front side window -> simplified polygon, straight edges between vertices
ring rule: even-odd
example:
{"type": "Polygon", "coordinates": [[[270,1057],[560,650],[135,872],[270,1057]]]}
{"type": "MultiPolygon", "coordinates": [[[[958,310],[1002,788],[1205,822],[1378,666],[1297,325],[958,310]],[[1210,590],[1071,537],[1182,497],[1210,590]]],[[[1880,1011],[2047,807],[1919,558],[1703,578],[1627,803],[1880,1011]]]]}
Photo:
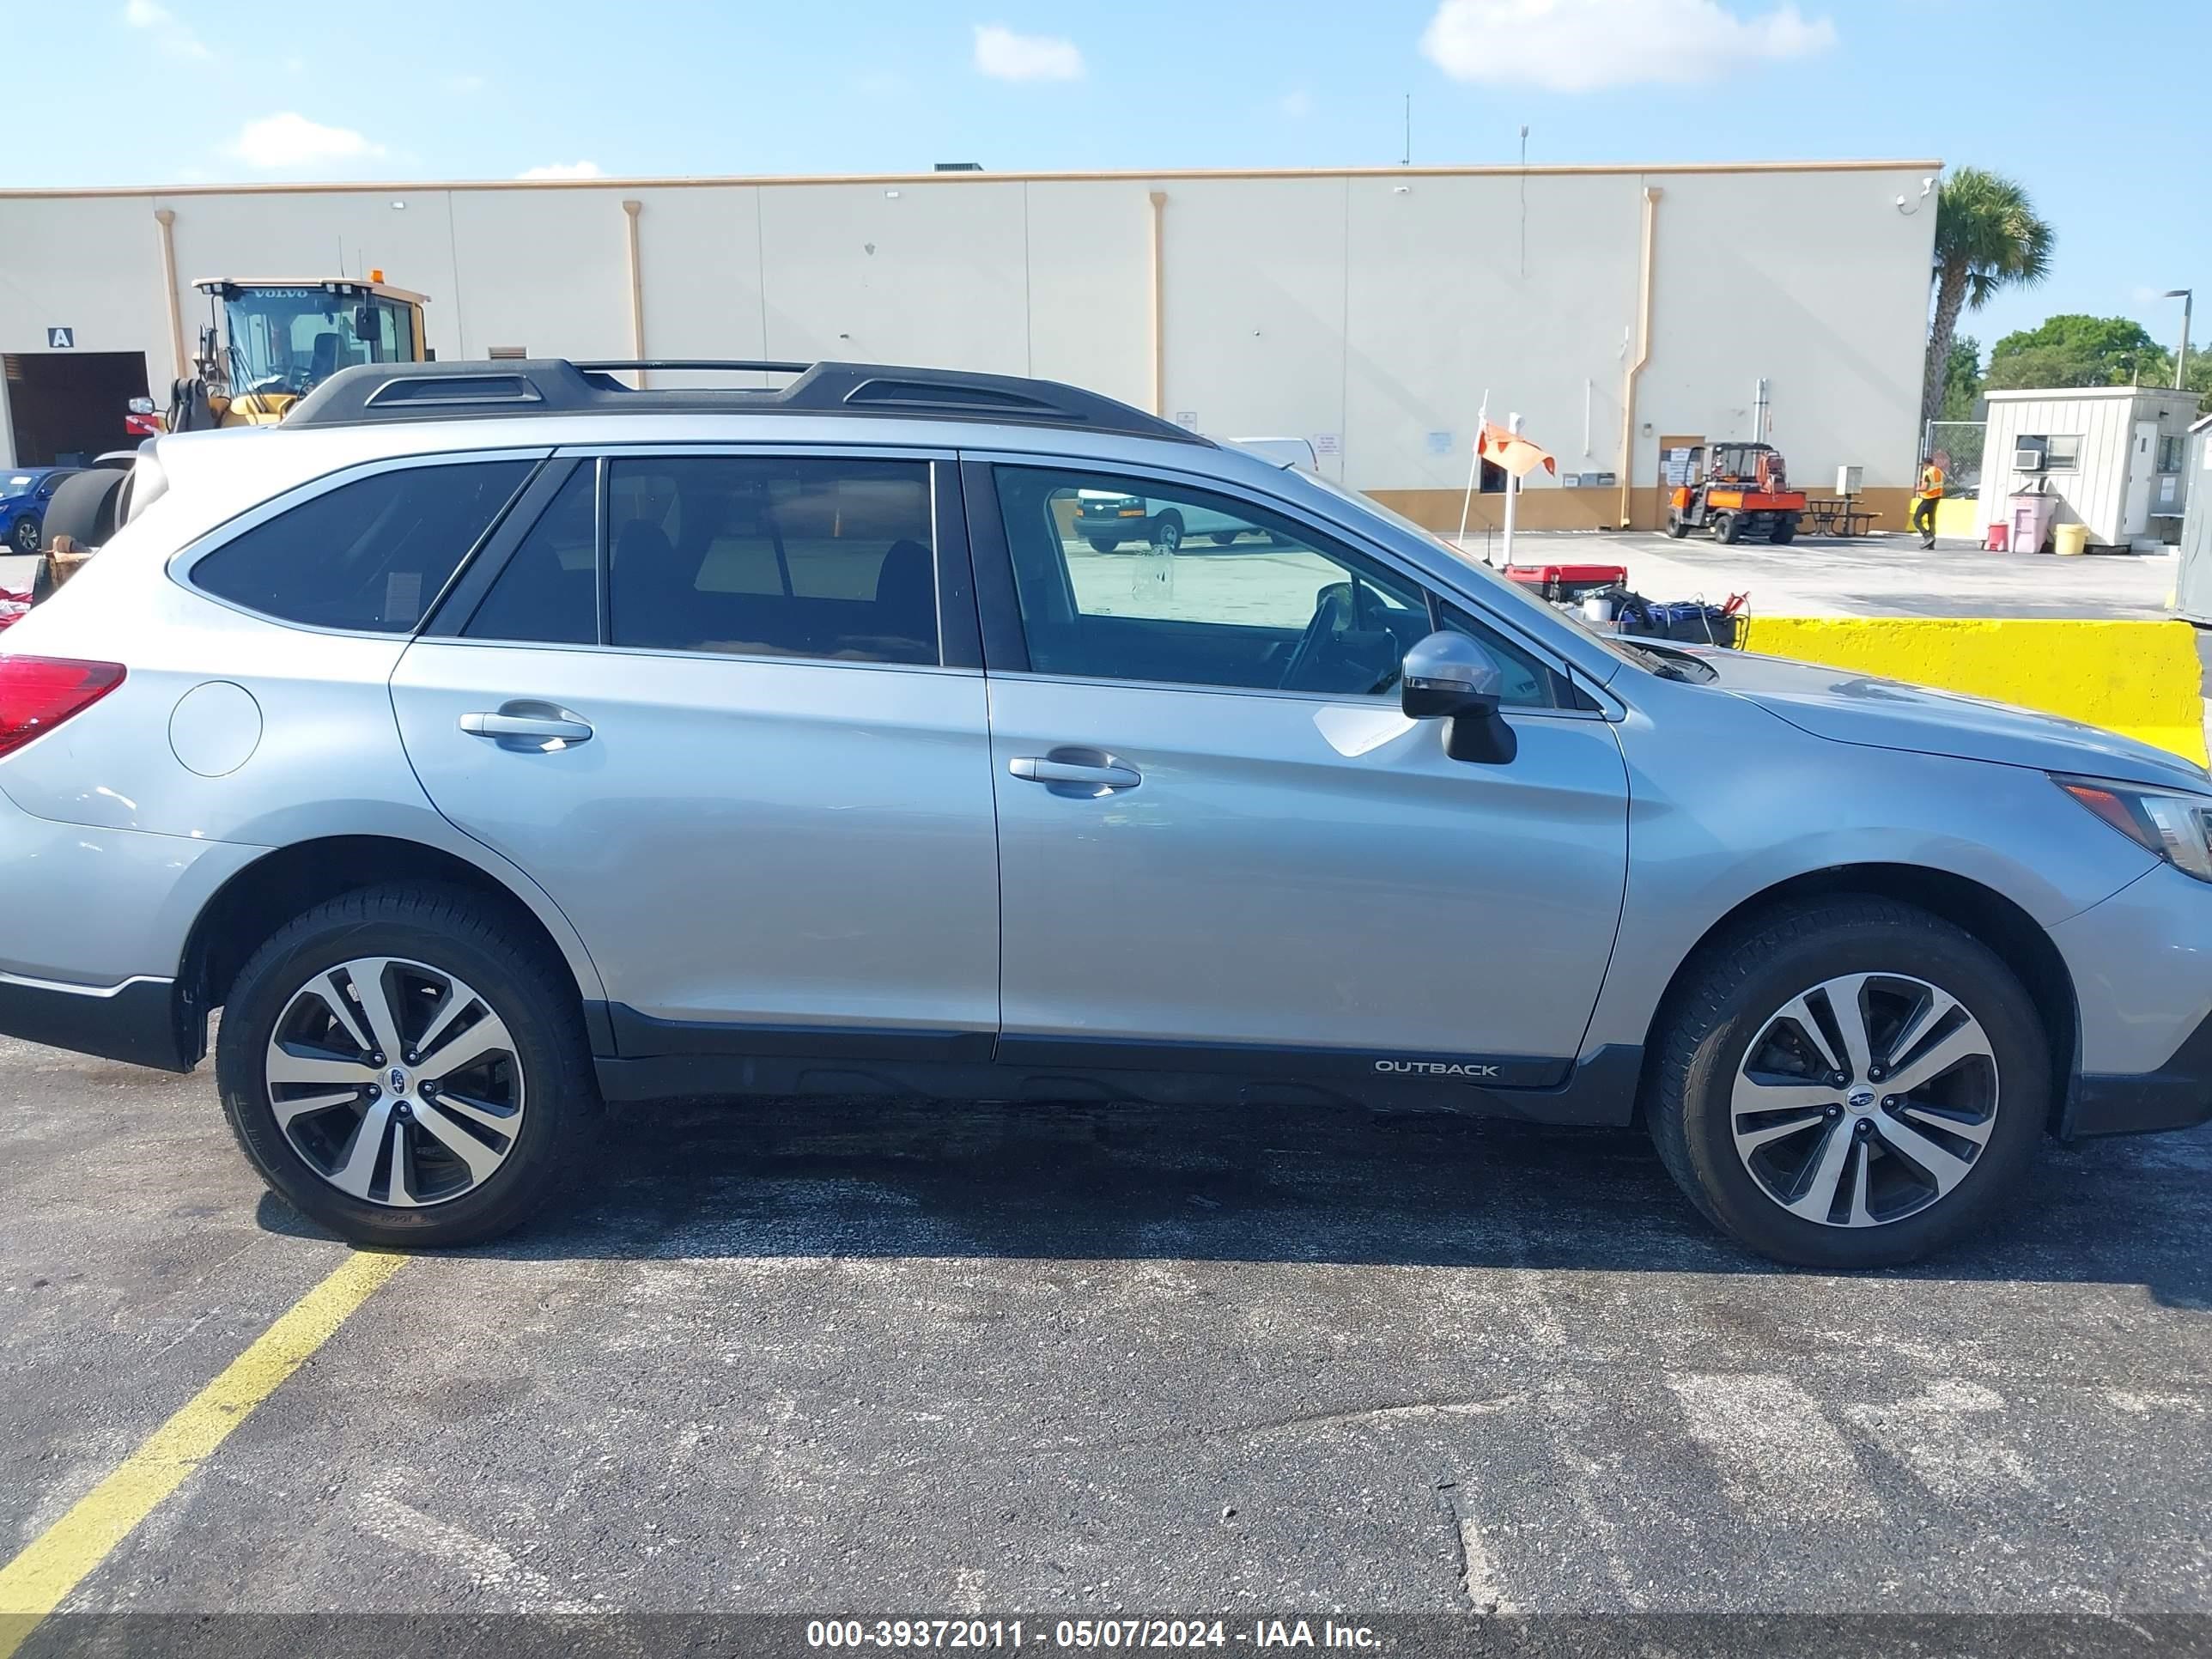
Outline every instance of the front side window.
{"type": "Polygon", "coordinates": [[[291,623],[325,628],[392,634],[409,632],[532,471],[529,460],[503,460],[393,468],[339,485],[243,532],[195,562],[189,575],[194,586],[244,608],[291,623]]]}
{"type": "Polygon", "coordinates": [[[892,459],[696,456],[616,459],[608,467],[609,639],[616,647],[932,665],[939,660],[929,463],[892,459]]]}
{"type": "MultiPolygon", "coordinates": [[[[1151,480],[1003,466],[994,471],[1032,669],[1046,674],[1360,696],[1395,694],[1405,651],[1432,629],[1428,596],[1416,582],[1255,504],[1151,480]]],[[[1556,707],[1553,678],[1540,663],[1472,617],[1455,612],[1442,621],[1479,639],[1504,668],[1510,702],[1524,706],[1556,707]]]]}
{"type": "Polygon", "coordinates": [[[1395,689],[1404,651],[1430,631],[1426,599],[1418,586],[1344,550],[1322,548],[1290,521],[1249,503],[1156,481],[1024,467],[999,467],[994,472],[1031,665],[1038,672],[1079,677],[1357,696],[1381,695],[1395,689]]]}

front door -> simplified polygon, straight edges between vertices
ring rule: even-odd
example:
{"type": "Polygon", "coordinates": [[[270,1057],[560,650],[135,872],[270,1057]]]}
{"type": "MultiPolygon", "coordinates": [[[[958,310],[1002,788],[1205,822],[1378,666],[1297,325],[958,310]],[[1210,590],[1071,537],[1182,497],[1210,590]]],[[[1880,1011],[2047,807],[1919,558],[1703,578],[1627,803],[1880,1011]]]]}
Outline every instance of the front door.
{"type": "Polygon", "coordinates": [[[1628,791],[1613,729],[1561,674],[1479,617],[1437,611],[1419,580],[1271,509],[1158,478],[976,465],[968,510],[1003,524],[1004,549],[978,530],[979,592],[990,560],[1010,566],[1021,638],[1003,638],[986,605],[1003,914],[1003,1059],[1243,1072],[1267,1055],[1304,1057],[1315,1071],[1369,1076],[1379,1066],[1464,1066],[1451,1076],[1504,1085],[1555,1083],[1577,1053],[1613,941],[1623,896],[1628,791]],[[1519,753],[1504,766],[1449,759],[1440,722],[1410,723],[1398,711],[1399,658],[1439,619],[1482,639],[1504,669],[1519,753]],[[1243,520],[1250,533],[1176,551],[1096,551],[1073,529],[1072,502],[1093,489],[1243,520]]]}
{"type": "Polygon", "coordinates": [[[854,1053],[854,1042],[984,1058],[997,1025],[998,891],[983,680],[978,665],[944,667],[935,568],[966,552],[941,544],[933,514],[936,464],[926,458],[636,453],[579,460],[462,617],[409,647],[391,688],[409,756],[441,811],[538,879],[574,922],[607,987],[623,1053],[743,1051],[771,1039],[783,1052],[854,1053]]]}
{"type": "Polygon", "coordinates": [[[2148,533],[2160,428],[2156,421],[2135,422],[2129,459],[2128,480],[2121,530],[2123,541],[2128,541],[2148,533]]]}

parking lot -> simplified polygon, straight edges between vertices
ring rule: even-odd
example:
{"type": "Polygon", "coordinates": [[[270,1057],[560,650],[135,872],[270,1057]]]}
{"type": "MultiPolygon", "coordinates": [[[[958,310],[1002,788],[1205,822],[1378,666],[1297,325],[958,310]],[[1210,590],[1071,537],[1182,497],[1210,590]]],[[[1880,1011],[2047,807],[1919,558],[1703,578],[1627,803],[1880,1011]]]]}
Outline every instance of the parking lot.
{"type": "MultiPolygon", "coordinates": [[[[1889,535],[1848,540],[1807,536],[1785,547],[1747,541],[1727,546],[1695,535],[1679,541],[1655,532],[1605,534],[1550,532],[1516,536],[1516,563],[1596,562],[1626,566],[1631,588],[1656,601],[1702,598],[1715,604],[1743,592],[1753,615],[1811,617],[1942,617],[2106,619],[2165,617],[2179,569],[2175,555],[2103,554],[2081,557],[1988,553],[1971,543],[1946,538],[1929,551],[1911,536],[1889,535]]],[[[1466,538],[1466,548],[1478,558],[1485,554],[1486,538],[1479,532],[1466,538]]],[[[1502,544],[1495,535],[1486,538],[1489,555],[1502,561],[1502,544]]]]}
{"type": "MultiPolygon", "coordinates": [[[[1839,1280],[1780,1272],[1720,1241],[1677,1198],[1641,1137],[1419,1117],[821,1102],[627,1111],[574,1204],[498,1247],[409,1261],[76,1586],[24,1653],[88,1646],[100,1614],[767,1611],[1030,1615],[1122,1611],[1256,1617],[1468,1612],[1998,1613],[2103,1616],[2069,1650],[2172,1651],[2205,1627],[2142,1624],[2148,1614],[2212,1613],[2212,1132],[2051,1152],[2022,1210],[1984,1243],[1912,1273],[1839,1280]]],[[[173,1078],[0,1042],[0,1268],[6,1386],[0,1389],[0,1509],[11,1554],[32,1543],[349,1253],[264,1193],[229,1142],[207,1072],[173,1078]]],[[[192,1626],[213,1651],[247,1626],[192,1626]]]]}

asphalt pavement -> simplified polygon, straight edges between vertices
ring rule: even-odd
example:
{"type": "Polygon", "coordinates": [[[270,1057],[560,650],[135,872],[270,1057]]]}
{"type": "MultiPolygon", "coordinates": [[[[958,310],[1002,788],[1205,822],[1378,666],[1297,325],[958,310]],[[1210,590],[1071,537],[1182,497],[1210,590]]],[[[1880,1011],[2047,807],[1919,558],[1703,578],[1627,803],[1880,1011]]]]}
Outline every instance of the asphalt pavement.
{"type": "MultiPolygon", "coordinates": [[[[2051,1150],[2024,1205],[1987,1239],[1917,1271],[1836,1279],[1778,1270],[1721,1240],[1676,1195],[1641,1136],[1420,1116],[812,1101],[626,1111],[569,1206],[498,1246],[410,1260],[82,1580],[23,1652],[74,1651],[167,1613],[206,1639],[243,1614],[687,1613],[1268,1615],[1972,1613],[2086,1618],[2083,1650],[2174,1651],[2212,1625],[2212,1132],[2051,1150]]],[[[262,1190],[230,1143],[206,1072],[179,1079],[0,1041],[0,1546],[30,1546],[349,1253],[262,1190]]]]}
{"type": "MultiPolygon", "coordinates": [[[[1592,562],[1625,565],[1631,588],[1653,600],[1705,599],[1716,604],[1743,592],[1753,615],[2048,618],[2155,618],[2166,617],[2179,569],[2176,555],[2100,554],[2076,557],[1987,553],[1973,544],[1948,538],[1925,550],[1915,537],[1893,535],[1848,539],[1806,536],[1784,547],[1752,540],[1726,546],[1698,535],[1677,540],[1654,532],[1542,532],[1516,536],[1516,562],[1592,562]]],[[[1465,543],[1474,556],[1503,558],[1499,538],[1474,534],[1465,543]]]]}

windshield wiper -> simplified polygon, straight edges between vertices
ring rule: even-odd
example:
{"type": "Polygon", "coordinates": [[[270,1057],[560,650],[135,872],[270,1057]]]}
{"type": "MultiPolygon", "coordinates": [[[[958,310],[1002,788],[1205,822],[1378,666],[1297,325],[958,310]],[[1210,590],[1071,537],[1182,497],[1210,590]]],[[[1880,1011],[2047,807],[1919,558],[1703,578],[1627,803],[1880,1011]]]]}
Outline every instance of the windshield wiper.
{"type": "MultiPolygon", "coordinates": [[[[1650,659],[1649,670],[1662,678],[1686,683],[1708,683],[1718,678],[1717,671],[1708,662],[1695,655],[1653,641],[1638,640],[1630,648],[1650,659]]],[[[1616,641],[1626,646],[1625,641],[1616,641]]]]}

